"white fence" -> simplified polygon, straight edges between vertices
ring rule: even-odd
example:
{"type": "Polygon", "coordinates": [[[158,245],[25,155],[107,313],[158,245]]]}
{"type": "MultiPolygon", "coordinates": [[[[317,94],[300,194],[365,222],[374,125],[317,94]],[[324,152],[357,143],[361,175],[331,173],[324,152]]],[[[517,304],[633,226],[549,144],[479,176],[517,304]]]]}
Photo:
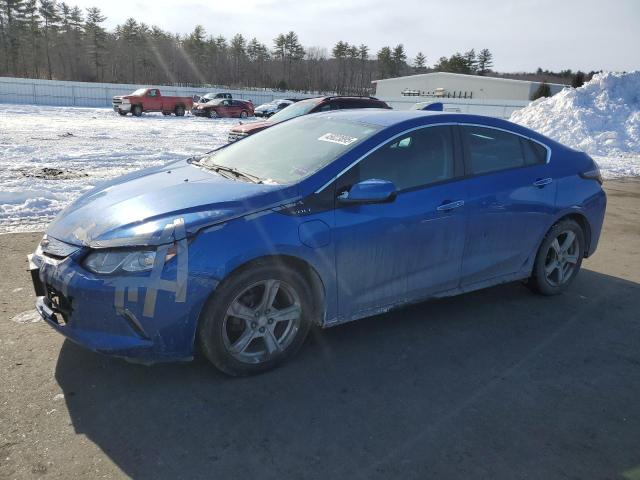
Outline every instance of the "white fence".
{"type": "Polygon", "coordinates": [[[443,110],[449,112],[466,113],[490,116],[499,118],[508,119],[514,111],[521,109],[528,105],[530,101],[504,100],[486,100],[457,98],[417,97],[403,97],[387,99],[383,99],[393,108],[397,110],[406,110],[411,109],[417,102],[439,102],[443,103],[443,110]]]}
{"type": "Polygon", "coordinates": [[[163,95],[174,96],[185,96],[202,95],[208,92],[217,92],[221,91],[231,93],[234,98],[251,100],[256,106],[279,98],[307,98],[315,95],[296,92],[265,90],[232,90],[221,87],[199,88],[166,86],[78,82],[0,77],[0,103],[9,103],[43,105],[91,107],[111,107],[112,96],[128,94],[139,88],[154,86],[160,88],[163,95]]]}

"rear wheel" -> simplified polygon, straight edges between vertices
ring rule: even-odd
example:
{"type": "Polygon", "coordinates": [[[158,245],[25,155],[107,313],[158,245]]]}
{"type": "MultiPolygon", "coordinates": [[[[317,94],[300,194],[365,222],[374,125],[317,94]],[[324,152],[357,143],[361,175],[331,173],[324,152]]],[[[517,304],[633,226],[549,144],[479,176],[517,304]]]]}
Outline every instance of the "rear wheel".
{"type": "Polygon", "coordinates": [[[185,114],[185,110],[184,106],[178,105],[177,107],[176,105],[174,112],[176,116],[184,116],[185,114]]]}
{"type": "Polygon", "coordinates": [[[559,222],[552,227],[543,241],[537,254],[532,276],[529,280],[529,285],[536,291],[544,295],[555,295],[564,291],[579,273],[584,253],[584,233],[581,227],[575,221],[567,219],[559,222]]]}
{"type": "Polygon", "coordinates": [[[302,275],[285,265],[272,263],[253,265],[234,274],[220,285],[205,307],[200,320],[198,336],[202,352],[218,368],[229,375],[248,375],[272,369],[294,354],[302,345],[311,325],[312,308],[310,288],[302,275]]]}
{"type": "Polygon", "coordinates": [[[142,114],[142,106],[140,105],[133,105],[131,109],[132,114],[135,116],[140,117],[142,114]]]}

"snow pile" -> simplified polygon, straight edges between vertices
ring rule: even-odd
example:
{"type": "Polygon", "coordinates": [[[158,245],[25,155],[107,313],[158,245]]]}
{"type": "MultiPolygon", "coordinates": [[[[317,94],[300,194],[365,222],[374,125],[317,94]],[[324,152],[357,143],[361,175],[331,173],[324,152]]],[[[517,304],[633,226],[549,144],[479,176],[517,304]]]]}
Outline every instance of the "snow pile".
{"type": "Polygon", "coordinates": [[[527,107],[512,114],[510,120],[539,132],[570,147],[590,154],[599,164],[606,178],[640,175],[640,70],[628,73],[618,73],[608,72],[595,75],[591,81],[577,89],[566,89],[552,97],[539,99],[533,102],[527,107]]]}
{"type": "Polygon", "coordinates": [[[103,181],[139,169],[206,152],[225,143],[230,129],[238,123],[237,119],[212,119],[192,117],[166,117],[160,114],[146,114],[139,118],[121,117],[109,109],[31,106],[26,105],[0,105],[0,224],[0,233],[44,229],[54,216],[82,193],[103,181]]]}

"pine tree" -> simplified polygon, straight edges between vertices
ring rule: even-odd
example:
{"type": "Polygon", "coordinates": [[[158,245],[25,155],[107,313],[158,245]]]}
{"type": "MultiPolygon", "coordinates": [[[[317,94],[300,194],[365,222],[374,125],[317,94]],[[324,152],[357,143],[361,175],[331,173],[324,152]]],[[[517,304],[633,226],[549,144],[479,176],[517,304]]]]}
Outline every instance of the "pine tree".
{"type": "Polygon", "coordinates": [[[107,31],[100,25],[107,19],[102,14],[99,8],[93,7],[86,10],[87,14],[84,26],[85,35],[88,40],[87,49],[87,54],[93,67],[94,73],[94,79],[98,81],[102,81],[104,74],[104,65],[102,61],[106,47],[105,45],[107,36],[107,31]]]}
{"type": "Polygon", "coordinates": [[[466,66],[468,73],[475,74],[478,69],[478,60],[476,57],[475,49],[471,49],[463,54],[466,66]]]}
{"type": "Polygon", "coordinates": [[[27,28],[30,47],[30,54],[32,66],[32,72],[36,79],[40,77],[39,64],[40,58],[39,54],[40,48],[40,38],[41,20],[38,13],[38,9],[37,0],[28,0],[24,6],[24,12],[27,24],[27,28]]]}
{"type": "Polygon", "coordinates": [[[532,94],[531,99],[532,101],[543,97],[550,97],[551,95],[551,91],[549,85],[545,82],[543,81],[539,86],[537,90],[532,94]]]}
{"type": "Polygon", "coordinates": [[[486,48],[481,50],[478,56],[477,69],[477,73],[480,75],[484,75],[490,72],[493,65],[493,54],[486,48]]]}
{"type": "Polygon", "coordinates": [[[415,72],[422,72],[426,70],[426,58],[422,52],[418,52],[414,60],[413,65],[415,72]]]}
{"type": "Polygon", "coordinates": [[[393,50],[392,55],[392,64],[393,68],[392,75],[395,76],[399,76],[406,66],[406,61],[407,57],[402,44],[398,44],[393,50]]]}
{"type": "Polygon", "coordinates": [[[571,84],[573,88],[578,88],[582,86],[585,82],[585,73],[581,71],[577,71],[572,80],[572,84],[571,84]]]}
{"type": "Polygon", "coordinates": [[[379,74],[379,77],[383,79],[391,76],[393,69],[393,65],[392,52],[389,46],[385,46],[380,49],[377,53],[377,58],[379,74]]]}
{"type": "Polygon", "coordinates": [[[3,32],[6,70],[10,71],[14,74],[18,75],[18,62],[22,47],[22,38],[26,22],[24,10],[25,4],[25,0],[0,0],[0,6],[3,15],[0,16],[3,20],[3,32]]]}
{"type": "Polygon", "coordinates": [[[51,58],[51,50],[55,35],[59,26],[60,17],[59,17],[55,0],[40,0],[40,4],[39,13],[43,20],[43,33],[45,45],[45,50],[47,65],[47,72],[48,78],[50,81],[53,77],[51,58]]]}

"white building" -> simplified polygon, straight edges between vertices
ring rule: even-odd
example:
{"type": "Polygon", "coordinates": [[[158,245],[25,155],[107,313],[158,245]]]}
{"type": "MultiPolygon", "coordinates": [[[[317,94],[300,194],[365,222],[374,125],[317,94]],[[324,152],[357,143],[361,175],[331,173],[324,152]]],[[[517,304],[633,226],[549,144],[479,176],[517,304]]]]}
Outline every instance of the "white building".
{"type": "MultiPolygon", "coordinates": [[[[539,87],[541,82],[529,81],[483,76],[438,72],[372,81],[376,89],[375,96],[387,102],[395,109],[408,109],[418,102],[442,102],[447,110],[483,114],[507,118],[511,112],[528,104],[532,96],[539,87]]],[[[567,85],[548,83],[552,96],[562,90],[567,85]]]]}

